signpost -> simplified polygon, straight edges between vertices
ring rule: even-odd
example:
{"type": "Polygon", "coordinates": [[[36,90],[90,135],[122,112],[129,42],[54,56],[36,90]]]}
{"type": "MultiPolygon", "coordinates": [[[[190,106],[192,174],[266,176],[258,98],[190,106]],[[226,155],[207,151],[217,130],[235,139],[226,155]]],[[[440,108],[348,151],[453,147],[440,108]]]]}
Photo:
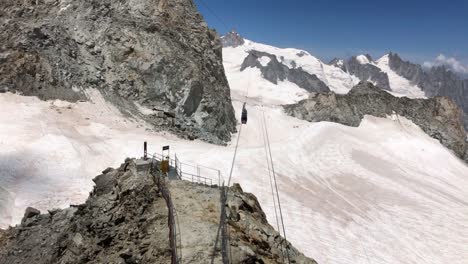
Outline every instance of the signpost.
{"type": "Polygon", "coordinates": [[[169,146],[163,146],[162,149],[162,154],[161,167],[161,171],[166,174],[170,173],[169,172],[170,162],[170,152],[169,146]],[[165,155],[166,154],[168,155],[165,155]]]}

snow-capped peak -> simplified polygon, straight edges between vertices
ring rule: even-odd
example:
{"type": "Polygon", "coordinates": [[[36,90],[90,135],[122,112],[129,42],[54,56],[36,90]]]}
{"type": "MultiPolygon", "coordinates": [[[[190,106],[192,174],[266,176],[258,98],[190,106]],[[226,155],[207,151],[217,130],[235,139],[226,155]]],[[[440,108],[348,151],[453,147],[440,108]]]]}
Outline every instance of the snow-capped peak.
{"type": "Polygon", "coordinates": [[[411,83],[411,81],[399,75],[391,69],[390,64],[390,58],[389,54],[386,54],[376,61],[376,65],[384,72],[388,75],[390,86],[392,90],[394,95],[399,96],[406,96],[412,98],[425,98],[425,93],[421,89],[421,88],[416,85],[411,83]]]}
{"type": "Polygon", "coordinates": [[[378,64],[382,64],[389,65],[389,54],[386,54],[384,55],[375,62],[378,64]]]}
{"type": "Polygon", "coordinates": [[[362,54],[357,56],[356,55],[356,60],[361,64],[367,64],[371,63],[371,59],[370,61],[369,56],[363,55],[362,54]]]}
{"type": "Polygon", "coordinates": [[[236,47],[241,46],[245,44],[245,40],[244,39],[240,34],[233,30],[233,31],[228,32],[227,34],[221,37],[223,47],[236,47]]]}
{"type": "MultiPolygon", "coordinates": [[[[224,66],[227,71],[238,71],[244,60],[252,50],[263,52],[276,56],[278,61],[290,68],[298,68],[310,74],[315,76],[328,86],[330,90],[339,93],[346,93],[355,85],[359,82],[358,78],[345,72],[339,66],[326,64],[308,52],[303,50],[292,48],[280,48],[255,42],[250,40],[244,39],[245,41],[243,45],[235,47],[232,46],[224,47],[223,54],[224,66]]],[[[261,58],[260,63],[264,66],[269,62],[266,58],[261,58]]],[[[344,65],[344,60],[340,62],[344,65]]]]}

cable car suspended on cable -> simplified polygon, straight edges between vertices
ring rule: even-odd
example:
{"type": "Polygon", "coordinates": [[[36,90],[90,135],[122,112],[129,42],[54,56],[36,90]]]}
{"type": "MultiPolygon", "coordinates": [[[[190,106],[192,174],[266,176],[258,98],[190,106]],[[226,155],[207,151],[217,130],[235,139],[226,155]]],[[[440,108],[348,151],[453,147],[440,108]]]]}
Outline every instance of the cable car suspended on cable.
{"type": "Polygon", "coordinates": [[[246,103],[243,104],[243,105],[241,117],[241,122],[242,124],[246,124],[247,122],[247,116],[246,103]]]}

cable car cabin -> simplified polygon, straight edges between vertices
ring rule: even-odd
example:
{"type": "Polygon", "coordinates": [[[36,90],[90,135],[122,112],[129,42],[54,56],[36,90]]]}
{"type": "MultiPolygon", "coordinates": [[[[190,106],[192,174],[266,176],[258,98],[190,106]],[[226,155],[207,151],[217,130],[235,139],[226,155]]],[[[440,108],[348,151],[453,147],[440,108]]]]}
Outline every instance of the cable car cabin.
{"type": "Polygon", "coordinates": [[[244,102],[241,116],[241,122],[242,124],[246,124],[247,122],[247,111],[245,107],[246,105],[244,102]]]}

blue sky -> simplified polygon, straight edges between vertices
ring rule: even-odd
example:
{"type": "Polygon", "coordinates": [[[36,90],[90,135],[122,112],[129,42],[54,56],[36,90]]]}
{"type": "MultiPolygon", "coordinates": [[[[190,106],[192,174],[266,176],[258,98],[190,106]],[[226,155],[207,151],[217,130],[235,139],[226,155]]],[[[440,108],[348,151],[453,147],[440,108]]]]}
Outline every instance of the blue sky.
{"type": "Polygon", "coordinates": [[[375,57],[390,51],[397,52],[406,59],[421,63],[434,60],[438,55],[443,54],[447,57],[454,57],[466,66],[468,62],[468,0],[433,1],[411,0],[376,1],[366,0],[335,1],[331,0],[292,0],[288,1],[270,0],[234,0],[230,1],[218,0],[194,0],[209,25],[222,34],[234,27],[241,35],[251,40],[281,47],[292,47],[304,49],[325,60],[335,57],[346,57],[360,53],[368,53],[375,57]]]}

